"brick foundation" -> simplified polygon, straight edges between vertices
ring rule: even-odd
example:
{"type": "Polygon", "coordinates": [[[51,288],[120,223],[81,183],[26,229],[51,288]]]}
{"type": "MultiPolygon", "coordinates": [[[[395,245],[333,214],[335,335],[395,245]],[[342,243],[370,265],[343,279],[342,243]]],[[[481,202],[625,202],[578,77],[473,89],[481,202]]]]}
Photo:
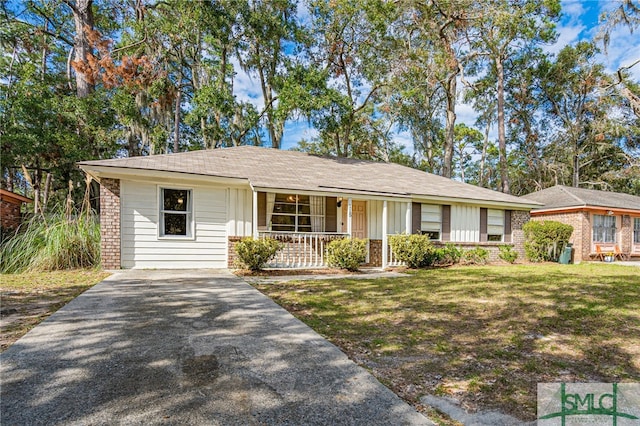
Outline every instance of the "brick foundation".
{"type": "Polygon", "coordinates": [[[236,244],[245,237],[234,236],[230,236],[227,243],[228,245],[228,261],[227,266],[232,269],[236,267],[235,263],[238,258],[237,253],[235,249],[236,244]]]}
{"type": "Polygon", "coordinates": [[[116,179],[109,179],[103,178],[100,183],[100,220],[101,242],[101,260],[103,269],[119,269],[121,266],[121,238],[120,226],[121,222],[120,217],[120,180],[116,179]]]}
{"type": "Polygon", "coordinates": [[[369,262],[363,266],[370,267],[381,267],[382,263],[382,240],[369,240],[369,262]]]}

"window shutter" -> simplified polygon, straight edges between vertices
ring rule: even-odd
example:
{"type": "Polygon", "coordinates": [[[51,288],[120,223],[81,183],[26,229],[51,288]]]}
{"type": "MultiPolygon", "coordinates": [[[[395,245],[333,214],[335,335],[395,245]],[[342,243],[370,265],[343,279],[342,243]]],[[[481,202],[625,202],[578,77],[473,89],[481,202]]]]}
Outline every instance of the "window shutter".
{"type": "Polygon", "coordinates": [[[412,203],[412,215],[411,234],[415,234],[419,232],[421,228],[421,203],[414,203],[416,202],[412,203]]]}
{"type": "Polygon", "coordinates": [[[487,234],[488,216],[487,218],[488,209],[486,208],[480,208],[480,242],[487,242],[488,240],[487,234]]]}
{"type": "Polygon", "coordinates": [[[504,242],[510,243],[512,242],[511,227],[511,221],[512,211],[510,210],[505,210],[504,215],[504,242]]]}
{"type": "Polygon", "coordinates": [[[451,205],[442,205],[442,241],[451,241],[451,205]]]}
{"type": "Polygon", "coordinates": [[[326,197],[325,222],[325,232],[337,232],[337,197],[326,197]]]}
{"type": "Polygon", "coordinates": [[[258,227],[261,228],[266,229],[267,225],[266,220],[266,192],[258,192],[258,227]]]}

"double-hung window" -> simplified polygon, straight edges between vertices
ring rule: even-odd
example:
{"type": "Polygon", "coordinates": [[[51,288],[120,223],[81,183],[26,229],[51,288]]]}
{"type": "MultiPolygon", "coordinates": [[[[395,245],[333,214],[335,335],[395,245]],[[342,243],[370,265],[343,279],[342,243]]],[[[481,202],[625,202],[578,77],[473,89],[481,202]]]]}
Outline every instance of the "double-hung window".
{"type": "Polygon", "coordinates": [[[428,236],[430,240],[441,240],[442,213],[442,209],[440,205],[422,204],[421,207],[421,228],[420,226],[421,233],[428,236]]]}
{"type": "Polygon", "coordinates": [[[487,241],[499,242],[503,241],[504,231],[504,223],[505,221],[504,210],[491,209],[487,209],[487,241]]]}
{"type": "Polygon", "coordinates": [[[193,237],[193,212],[192,191],[188,189],[180,189],[160,188],[160,224],[159,237],[184,237],[189,238],[193,237]]]}
{"type": "Polygon", "coordinates": [[[640,218],[634,218],[634,223],[633,240],[634,244],[640,244],[640,218]]]}
{"type": "Polygon", "coordinates": [[[267,193],[267,221],[270,230],[282,232],[324,232],[325,228],[325,197],[293,194],[279,194],[267,193]]]}
{"type": "Polygon", "coordinates": [[[593,242],[598,243],[616,243],[616,217],[612,215],[593,215],[593,242]]]}

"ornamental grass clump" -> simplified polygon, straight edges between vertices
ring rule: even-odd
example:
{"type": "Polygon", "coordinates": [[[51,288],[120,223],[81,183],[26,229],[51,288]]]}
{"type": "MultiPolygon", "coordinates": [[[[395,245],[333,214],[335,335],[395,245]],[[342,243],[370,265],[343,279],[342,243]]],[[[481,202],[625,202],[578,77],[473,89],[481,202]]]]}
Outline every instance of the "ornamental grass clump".
{"type": "Polygon", "coordinates": [[[255,272],[260,271],[264,268],[269,261],[273,259],[282,246],[282,244],[273,238],[256,239],[250,238],[245,238],[236,244],[235,249],[240,266],[255,272]]]}
{"type": "Polygon", "coordinates": [[[100,227],[96,216],[90,213],[84,212],[78,215],[69,215],[59,210],[49,214],[37,214],[28,222],[24,223],[16,234],[4,242],[0,250],[0,273],[18,273],[30,271],[49,271],[100,267],[100,227]]]}
{"type": "Polygon", "coordinates": [[[353,238],[351,239],[342,239],[331,241],[327,246],[327,262],[329,266],[344,269],[351,271],[357,271],[362,263],[366,262],[367,246],[367,239],[362,239],[353,238]]]}

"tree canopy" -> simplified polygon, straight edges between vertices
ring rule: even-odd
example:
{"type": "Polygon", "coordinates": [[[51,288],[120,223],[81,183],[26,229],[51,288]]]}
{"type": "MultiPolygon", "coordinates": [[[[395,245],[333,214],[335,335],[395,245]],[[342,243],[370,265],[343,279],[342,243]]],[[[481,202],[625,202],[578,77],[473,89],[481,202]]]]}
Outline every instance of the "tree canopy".
{"type": "Polygon", "coordinates": [[[640,194],[640,83],[631,76],[640,59],[614,71],[599,62],[617,32],[638,30],[640,6],[632,0],[621,0],[602,16],[600,30],[592,40],[584,40],[551,53],[547,47],[557,39],[556,26],[562,13],[559,0],[430,0],[425,2],[370,0],[249,0],[188,1],[176,0],[130,0],[122,3],[103,0],[0,0],[0,153],[2,157],[2,187],[36,196],[40,210],[84,181],[75,164],[79,160],[158,154],[250,144],[281,149],[286,146],[317,153],[395,162],[481,186],[520,195],[556,184],[562,184],[640,194]],[[313,130],[303,139],[293,139],[288,128],[299,121],[313,130]],[[459,109],[474,110],[476,122],[459,123],[459,109]]]}

